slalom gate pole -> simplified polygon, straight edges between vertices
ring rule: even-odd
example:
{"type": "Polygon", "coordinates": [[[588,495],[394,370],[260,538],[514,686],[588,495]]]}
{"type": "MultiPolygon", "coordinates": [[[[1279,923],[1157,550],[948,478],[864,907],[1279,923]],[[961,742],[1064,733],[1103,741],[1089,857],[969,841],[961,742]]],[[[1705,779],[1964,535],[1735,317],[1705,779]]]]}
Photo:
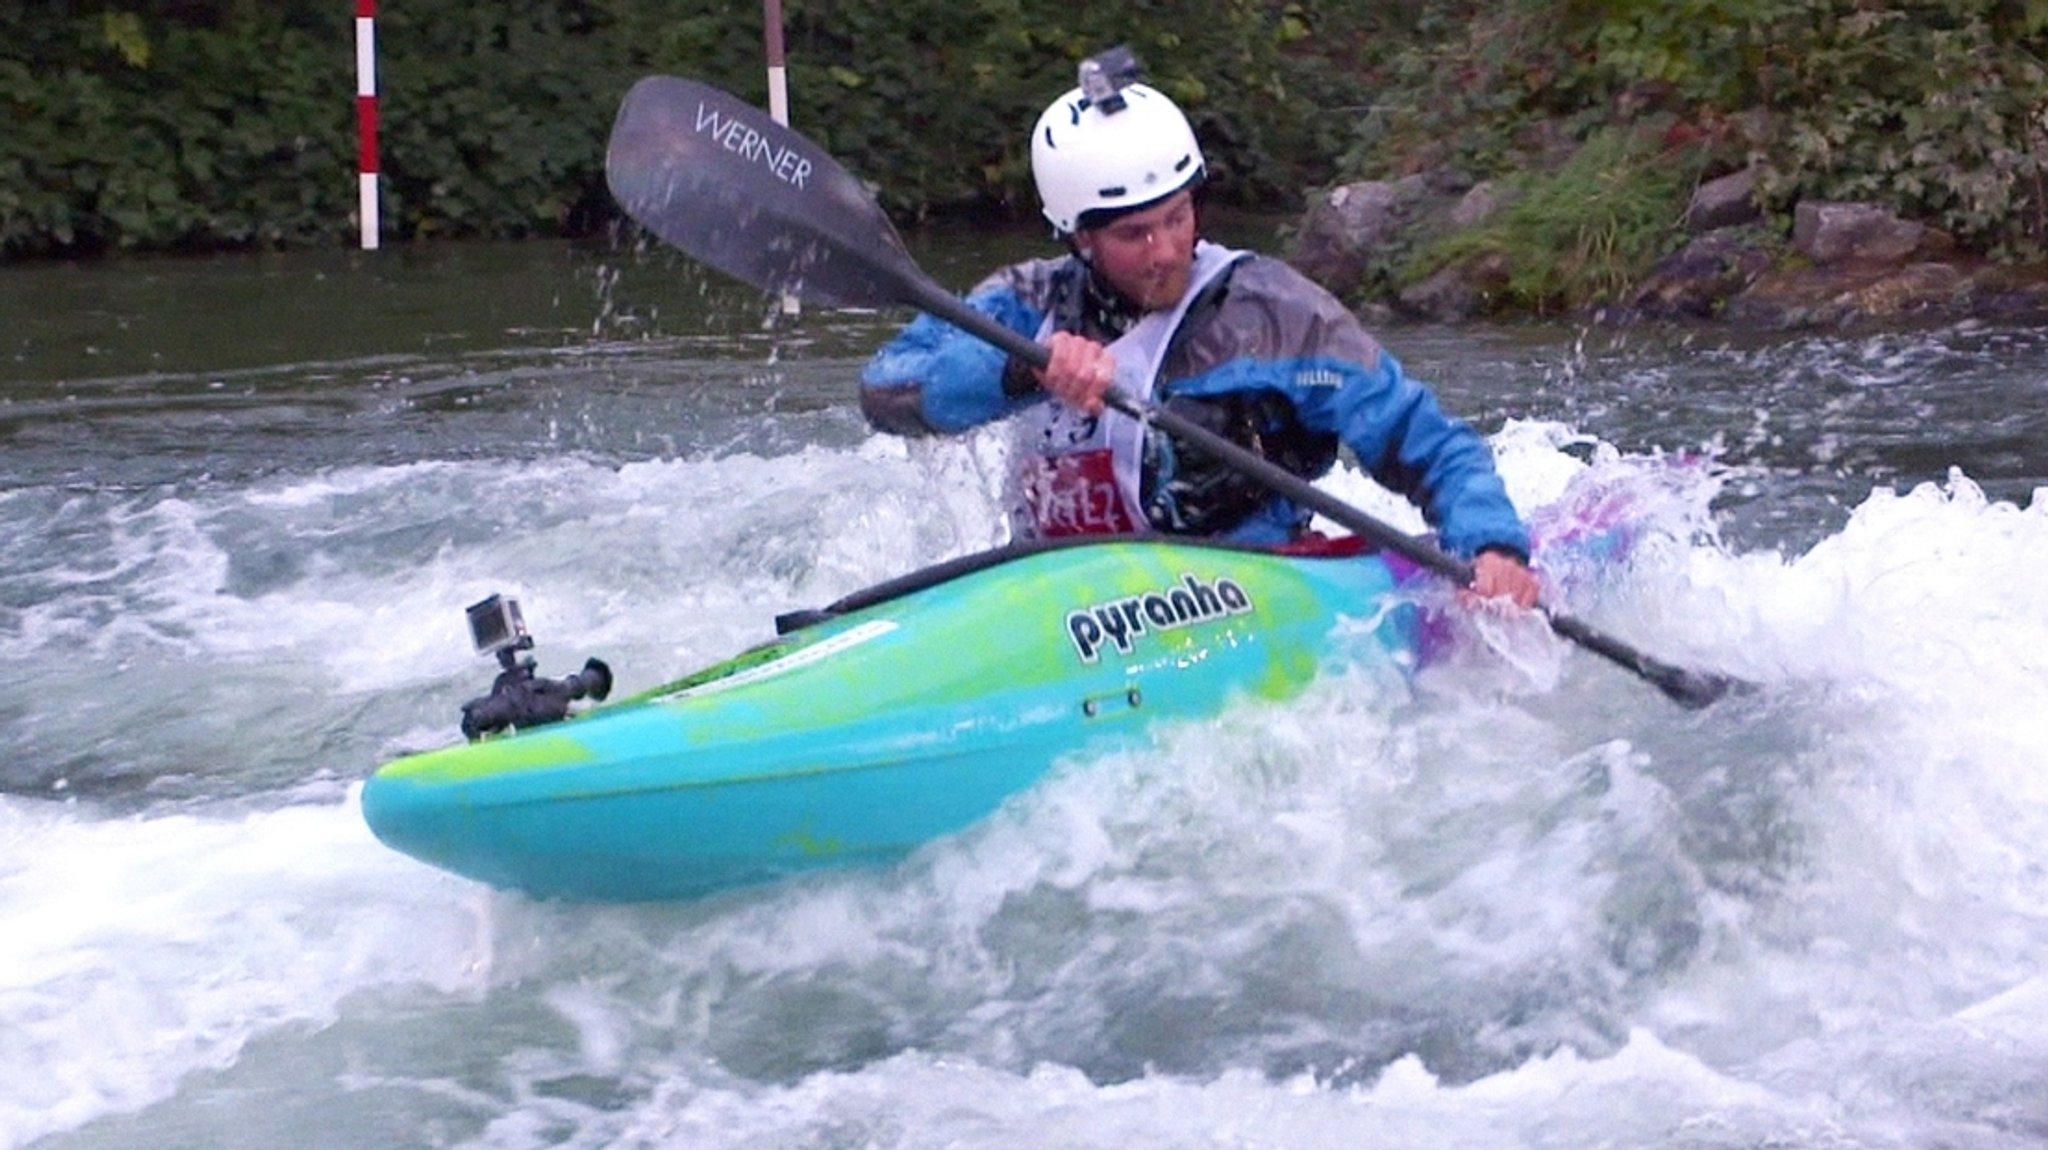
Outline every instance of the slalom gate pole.
{"type": "MultiPolygon", "coordinates": [[[[767,80],[770,117],[776,123],[786,127],[789,123],[787,79],[781,0],[764,0],[764,43],[767,65],[767,80]]],[[[800,313],[800,299],[794,292],[783,292],[781,298],[781,311],[784,316],[795,317],[800,313]]]]}
{"type": "Polygon", "coordinates": [[[377,129],[378,113],[375,74],[375,0],[356,0],[355,9],[357,76],[356,102],[358,131],[360,247],[366,251],[379,247],[380,230],[378,185],[379,171],[377,129]]]}

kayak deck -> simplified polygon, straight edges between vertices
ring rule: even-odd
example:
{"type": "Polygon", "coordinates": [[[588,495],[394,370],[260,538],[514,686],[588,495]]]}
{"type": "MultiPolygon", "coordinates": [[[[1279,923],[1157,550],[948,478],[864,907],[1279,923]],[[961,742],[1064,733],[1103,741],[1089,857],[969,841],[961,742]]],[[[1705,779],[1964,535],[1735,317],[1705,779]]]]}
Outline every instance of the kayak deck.
{"type": "Polygon", "coordinates": [[[363,789],[364,814],[379,839],[411,856],[494,886],[571,899],[634,900],[688,897],[804,871],[893,859],[983,817],[1067,756],[1131,745],[1157,720],[1214,716],[1235,697],[1282,699],[1303,690],[1333,653],[1331,636],[1341,616],[1372,620],[1360,648],[1406,658],[1415,646],[1416,612],[1396,593],[1401,574],[1377,556],[1298,556],[1185,540],[1119,538],[1002,549],[966,557],[860,592],[822,611],[782,618],[783,636],[695,674],[559,723],[403,758],[380,768],[363,789]]]}

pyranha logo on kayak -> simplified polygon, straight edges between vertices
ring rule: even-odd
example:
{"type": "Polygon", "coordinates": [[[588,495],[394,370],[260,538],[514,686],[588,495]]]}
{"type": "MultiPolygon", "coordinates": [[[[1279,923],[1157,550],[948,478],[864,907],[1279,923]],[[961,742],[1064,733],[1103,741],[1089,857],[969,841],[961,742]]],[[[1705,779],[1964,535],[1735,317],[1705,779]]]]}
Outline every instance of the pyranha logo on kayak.
{"type": "Polygon", "coordinates": [[[1224,577],[1207,583],[1192,574],[1183,574],[1179,583],[1164,589],[1084,607],[1067,613],[1066,630],[1083,663],[1096,663],[1107,643],[1126,656],[1134,650],[1136,639],[1150,631],[1160,632],[1250,612],[1254,606],[1250,596],[1237,582],[1224,577]]]}

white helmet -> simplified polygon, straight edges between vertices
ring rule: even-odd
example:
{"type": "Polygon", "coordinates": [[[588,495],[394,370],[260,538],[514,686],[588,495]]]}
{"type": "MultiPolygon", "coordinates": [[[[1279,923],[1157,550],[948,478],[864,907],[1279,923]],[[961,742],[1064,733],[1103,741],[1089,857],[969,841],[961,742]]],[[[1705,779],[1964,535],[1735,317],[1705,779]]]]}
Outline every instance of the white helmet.
{"type": "Polygon", "coordinates": [[[1045,216],[1062,235],[1075,233],[1087,213],[1099,211],[1121,212],[1139,208],[1196,183],[1204,173],[1204,160],[1188,120],[1167,96],[1143,84],[1131,83],[1112,90],[1112,98],[1090,100],[1079,86],[1056,100],[1041,116],[1032,135],[1032,170],[1045,216]]]}

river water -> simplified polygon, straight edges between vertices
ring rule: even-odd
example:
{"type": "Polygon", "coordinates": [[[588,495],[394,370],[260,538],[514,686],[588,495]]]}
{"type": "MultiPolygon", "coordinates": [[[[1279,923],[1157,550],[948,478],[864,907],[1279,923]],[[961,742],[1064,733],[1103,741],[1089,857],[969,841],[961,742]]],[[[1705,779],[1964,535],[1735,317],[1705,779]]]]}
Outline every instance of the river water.
{"type": "MultiPolygon", "coordinates": [[[[2048,625],[2048,332],[1967,326],[1850,337],[1534,327],[1385,331],[1407,366],[1494,439],[1516,499],[1543,523],[1620,507],[1643,531],[1627,560],[1554,576],[1579,613],[1668,660],[1740,674],[1758,689],[1696,714],[1515,619],[1469,618],[1475,651],[1408,683],[1338,667],[1304,699],[1158,732],[1154,747],[1070,764],[989,820],[901,863],[671,905],[574,907],[492,892],[387,851],[362,825],[360,780],[394,754],[455,739],[458,704],[487,687],[492,666],[470,653],[461,608],[495,590],[522,600],[545,675],[605,656],[632,691],[767,638],[773,616],[999,540],[1000,437],[908,445],[867,433],[851,403],[859,363],[901,316],[847,311],[778,318],[773,304],[655,249],[528,244],[0,268],[0,1149],[323,1147],[2048,1147],[2048,625]]],[[[1032,239],[918,236],[919,255],[953,286],[1032,239]]],[[[1347,471],[1331,487],[1392,515],[1399,511],[1347,471]]]]}

